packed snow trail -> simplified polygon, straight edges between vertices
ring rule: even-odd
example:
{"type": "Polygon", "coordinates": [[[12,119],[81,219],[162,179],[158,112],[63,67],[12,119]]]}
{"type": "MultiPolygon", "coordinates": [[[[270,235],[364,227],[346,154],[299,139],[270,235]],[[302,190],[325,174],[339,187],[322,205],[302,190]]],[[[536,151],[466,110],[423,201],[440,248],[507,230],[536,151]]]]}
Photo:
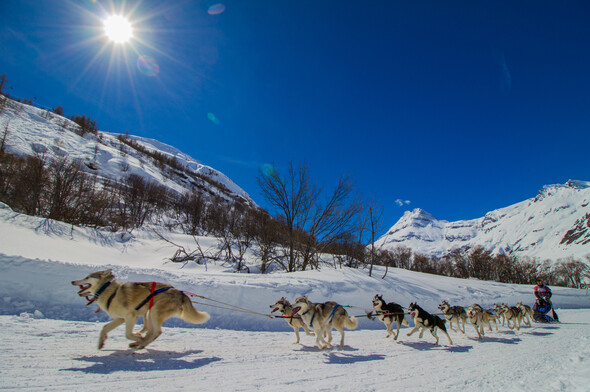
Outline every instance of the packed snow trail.
{"type": "Polygon", "coordinates": [[[320,351],[314,345],[314,338],[302,334],[301,344],[292,344],[295,338],[293,332],[263,332],[214,329],[164,328],[164,333],[146,350],[128,350],[122,327],[113,331],[102,352],[95,348],[102,323],[40,319],[30,314],[0,317],[0,327],[4,331],[0,351],[0,389],[36,391],[103,391],[107,389],[141,390],[292,391],[358,391],[425,390],[529,391],[533,388],[537,391],[587,391],[590,384],[590,309],[579,310],[561,310],[563,324],[535,324],[515,332],[501,326],[499,332],[487,332],[484,340],[478,341],[472,327],[468,325],[465,335],[450,332],[455,344],[435,346],[428,331],[421,340],[416,336],[406,337],[409,328],[402,328],[398,343],[385,338],[385,330],[364,330],[346,331],[345,349],[336,348],[320,351]]]}

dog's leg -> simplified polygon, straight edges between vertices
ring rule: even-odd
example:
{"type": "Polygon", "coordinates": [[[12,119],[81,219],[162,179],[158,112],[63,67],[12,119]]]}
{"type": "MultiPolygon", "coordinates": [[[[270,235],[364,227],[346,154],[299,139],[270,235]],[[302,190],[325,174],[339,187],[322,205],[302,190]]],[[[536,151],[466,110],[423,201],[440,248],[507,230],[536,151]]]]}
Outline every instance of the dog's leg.
{"type": "Polygon", "coordinates": [[[392,340],[396,341],[399,335],[400,330],[402,322],[399,318],[396,321],[397,326],[396,330],[396,334],[394,335],[394,339],[392,340]]]}
{"type": "Polygon", "coordinates": [[[315,334],[314,333],[309,331],[309,329],[305,323],[302,323],[302,325],[305,331],[306,335],[311,336],[315,336],[315,334]]]}
{"type": "Polygon", "coordinates": [[[441,331],[446,335],[447,339],[448,338],[450,346],[451,345],[453,345],[452,341],[448,333],[444,330],[441,331]]]}
{"type": "MultiPolygon", "coordinates": [[[[451,316],[448,320],[449,322],[449,327],[452,331],[457,332],[454,328],[453,330],[453,321],[455,318],[451,316]]],[[[459,325],[459,322],[457,318],[456,323],[457,321],[457,325],[459,325]]]]}
{"type": "Polygon", "coordinates": [[[422,327],[419,335],[420,340],[422,338],[424,333],[426,329],[425,327],[422,327]]]}
{"type": "Polygon", "coordinates": [[[322,350],[326,347],[325,342],[323,338],[323,335],[324,331],[320,328],[316,327],[315,326],[314,331],[316,335],[316,344],[319,349],[322,350]]]}
{"type": "Polygon", "coordinates": [[[331,326],[327,326],[325,330],[326,330],[328,339],[327,341],[328,345],[328,347],[331,347],[332,337],[332,326],[330,325],[331,326]]]}
{"type": "Polygon", "coordinates": [[[407,335],[407,336],[411,336],[414,333],[420,329],[420,327],[419,326],[415,326],[407,335]]]}
{"type": "MultiPolygon", "coordinates": [[[[142,342],[143,338],[140,333],[134,333],[133,330],[138,318],[137,314],[133,316],[129,316],[125,319],[126,327],[126,338],[130,340],[134,340],[136,342],[131,345],[136,345],[141,342],[142,342]]],[[[147,324],[148,331],[149,329],[148,323],[149,317],[146,316],[144,323],[144,329],[147,324]]]]}
{"type": "Polygon", "coordinates": [[[172,315],[160,314],[156,311],[154,311],[155,307],[150,313],[149,317],[146,318],[146,323],[148,331],[143,339],[141,339],[136,342],[129,345],[130,348],[138,349],[143,349],[157,338],[161,333],[161,327],[163,322],[172,315]]]}
{"type": "Polygon", "coordinates": [[[434,344],[434,345],[438,345],[439,339],[436,333],[436,328],[432,328],[430,331],[432,335],[433,336],[434,336],[436,340],[434,344]]]}
{"type": "Polygon", "coordinates": [[[293,330],[294,330],[296,337],[296,341],[292,344],[298,344],[300,342],[299,327],[297,327],[293,326],[293,330]]]}
{"type": "Polygon", "coordinates": [[[117,318],[104,325],[100,333],[98,345],[99,350],[103,348],[105,340],[107,339],[108,335],[109,332],[121,325],[125,322],[125,319],[121,318],[117,318]]]}
{"type": "Polygon", "coordinates": [[[389,319],[385,319],[384,322],[386,326],[386,333],[387,331],[386,338],[387,338],[393,334],[393,320],[389,319]]]}
{"type": "Polygon", "coordinates": [[[496,332],[498,331],[498,327],[496,319],[492,319],[493,323],[494,323],[496,332]]]}

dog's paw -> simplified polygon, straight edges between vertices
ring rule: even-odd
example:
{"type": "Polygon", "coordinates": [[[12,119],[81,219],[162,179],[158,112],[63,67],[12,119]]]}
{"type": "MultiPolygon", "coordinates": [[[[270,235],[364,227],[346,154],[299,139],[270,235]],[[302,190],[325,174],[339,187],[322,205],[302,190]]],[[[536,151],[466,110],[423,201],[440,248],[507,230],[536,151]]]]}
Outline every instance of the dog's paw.
{"type": "Polygon", "coordinates": [[[129,344],[129,348],[131,348],[137,350],[143,349],[145,347],[142,343],[138,342],[134,342],[129,344]]]}

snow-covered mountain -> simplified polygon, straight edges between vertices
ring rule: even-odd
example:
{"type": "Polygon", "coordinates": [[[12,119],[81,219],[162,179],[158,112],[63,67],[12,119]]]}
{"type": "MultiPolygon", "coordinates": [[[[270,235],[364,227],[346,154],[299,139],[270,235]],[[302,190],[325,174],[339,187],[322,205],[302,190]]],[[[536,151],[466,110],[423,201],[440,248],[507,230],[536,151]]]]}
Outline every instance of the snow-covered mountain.
{"type": "Polygon", "coordinates": [[[590,182],[569,180],[565,184],[549,185],[543,187],[535,197],[516,204],[489,212],[481,218],[451,222],[439,219],[419,208],[405,212],[398,222],[383,236],[375,243],[385,249],[390,249],[400,246],[408,247],[417,253],[433,256],[442,256],[456,250],[466,250],[476,246],[480,246],[497,254],[501,253],[555,260],[570,257],[584,260],[586,255],[590,255],[590,182]]]}
{"type": "Polygon", "coordinates": [[[5,150],[10,153],[28,156],[36,154],[51,160],[63,157],[83,163],[85,170],[101,177],[118,180],[134,174],[162,185],[180,194],[195,190],[209,196],[217,196],[230,202],[237,201],[252,206],[256,205],[248,194],[224,174],[202,163],[173,147],[152,139],[107,132],[86,133],[81,137],[80,126],[68,119],[45,110],[7,99],[0,111],[0,139],[4,138],[5,150]],[[163,164],[162,160],[166,161],[173,164],[163,164]],[[127,140],[126,144],[121,139],[127,140]]]}

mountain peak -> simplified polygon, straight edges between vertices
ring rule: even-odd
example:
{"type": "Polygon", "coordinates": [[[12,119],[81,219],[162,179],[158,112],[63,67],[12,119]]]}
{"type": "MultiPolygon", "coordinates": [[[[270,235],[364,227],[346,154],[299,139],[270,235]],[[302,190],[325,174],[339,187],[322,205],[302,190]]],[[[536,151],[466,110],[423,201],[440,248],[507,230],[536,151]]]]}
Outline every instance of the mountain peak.
{"type": "Polygon", "coordinates": [[[427,212],[419,208],[407,211],[387,233],[376,241],[376,245],[391,249],[400,246],[405,246],[420,254],[440,257],[457,250],[470,249],[479,246],[494,253],[504,253],[555,260],[571,257],[584,259],[586,255],[590,255],[590,218],[590,181],[568,180],[565,184],[545,185],[535,198],[491,211],[480,218],[453,222],[439,220],[427,212]]]}

